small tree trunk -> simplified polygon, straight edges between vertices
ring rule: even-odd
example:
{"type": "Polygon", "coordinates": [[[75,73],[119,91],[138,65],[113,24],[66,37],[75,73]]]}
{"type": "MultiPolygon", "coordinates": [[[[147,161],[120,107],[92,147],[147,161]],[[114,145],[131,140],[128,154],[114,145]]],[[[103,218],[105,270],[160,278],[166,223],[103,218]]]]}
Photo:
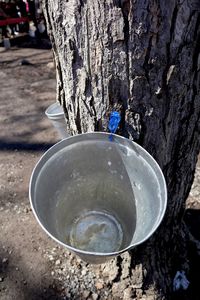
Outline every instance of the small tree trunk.
{"type": "Polygon", "coordinates": [[[199,137],[200,101],[199,85],[200,81],[199,71],[200,65],[199,45],[200,39],[200,3],[195,0],[188,1],[118,0],[43,0],[46,20],[53,47],[57,73],[57,95],[65,110],[67,130],[72,134],[90,131],[107,131],[107,125],[110,112],[117,109],[121,114],[122,120],[118,133],[136,141],[152,154],[162,168],[167,182],[168,192],[168,205],[165,218],[161,226],[150,240],[129,254],[125,254],[117,259],[116,268],[116,275],[113,279],[113,294],[116,287],[118,294],[120,287],[122,294],[127,285],[132,287],[132,297],[141,297],[145,294],[154,299],[170,299],[173,278],[177,270],[183,269],[187,271],[185,257],[183,248],[185,235],[182,220],[186,199],[189,193],[191,186],[200,145],[199,137]]]}

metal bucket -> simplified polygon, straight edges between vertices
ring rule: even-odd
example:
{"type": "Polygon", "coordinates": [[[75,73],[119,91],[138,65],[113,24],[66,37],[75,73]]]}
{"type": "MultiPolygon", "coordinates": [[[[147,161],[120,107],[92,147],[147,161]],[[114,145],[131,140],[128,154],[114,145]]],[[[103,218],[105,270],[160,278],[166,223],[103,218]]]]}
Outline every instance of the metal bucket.
{"type": "Polygon", "coordinates": [[[164,215],[167,202],[167,193],[165,180],[160,168],[154,159],[142,147],[127,139],[114,134],[111,142],[108,134],[95,132],[73,136],[61,141],[48,150],[42,157],[33,171],[31,179],[29,192],[32,209],[38,221],[44,230],[55,240],[77,254],[84,260],[90,263],[103,263],[108,259],[134,247],[149,238],[158,227],[164,215]]]}
{"type": "Polygon", "coordinates": [[[45,112],[46,115],[52,123],[53,125],[57,131],[61,139],[63,139],[69,136],[69,135],[66,130],[66,124],[64,116],[64,114],[62,106],[60,106],[58,102],[56,102],[48,107],[45,112]]]}

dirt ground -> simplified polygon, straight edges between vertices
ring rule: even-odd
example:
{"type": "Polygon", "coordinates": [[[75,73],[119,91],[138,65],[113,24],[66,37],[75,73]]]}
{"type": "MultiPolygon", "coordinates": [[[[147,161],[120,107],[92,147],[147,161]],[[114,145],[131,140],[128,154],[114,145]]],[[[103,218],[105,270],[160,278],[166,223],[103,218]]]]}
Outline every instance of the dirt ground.
{"type": "MultiPolygon", "coordinates": [[[[51,104],[55,102],[55,96],[56,84],[51,51],[47,50],[13,48],[7,52],[0,48],[0,85],[1,89],[0,98],[0,216],[0,300],[74,299],[88,299],[92,300],[103,299],[132,299],[131,290],[126,286],[112,285],[112,291],[109,283],[116,277],[116,270],[111,268],[110,265],[92,266],[86,264],[65,249],[59,246],[44,233],[37,223],[30,208],[28,196],[28,187],[32,169],[44,151],[59,140],[57,134],[44,114],[45,109],[51,104]],[[32,64],[22,64],[24,59],[28,60],[32,64]]],[[[186,220],[196,238],[200,240],[200,234],[199,230],[200,220],[199,212],[200,206],[200,163],[197,167],[196,178],[187,205],[189,209],[186,215],[186,220]]]]}

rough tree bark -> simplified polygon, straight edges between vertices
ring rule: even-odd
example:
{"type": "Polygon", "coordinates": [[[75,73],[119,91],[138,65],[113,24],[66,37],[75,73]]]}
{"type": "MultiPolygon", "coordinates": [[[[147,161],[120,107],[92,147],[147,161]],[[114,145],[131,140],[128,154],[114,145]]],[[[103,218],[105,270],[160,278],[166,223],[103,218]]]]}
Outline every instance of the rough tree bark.
{"type": "Polygon", "coordinates": [[[173,0],[167,1],[149,0],[43,0],[45,16],[47,21],[48,31],[52,42],[57,74],[57,95],[65,110],[67,130],[72,134],[90,131],[107,131],[109,113],[114,109],[121,113],[122,120],[118,133],[136,141],[151,153],[160,165],[165,175],[168,188],[168,206],[165,218],[159,229],[149,241],[135,250],[118,258],[116,265],[116,275],[112,282],[120,294],[128,285],[132,287],[132,298],[155,299],[171,299],[172,281],[177,270],[187,270],[186,255],[184,251],[184,243],[187,231],[182,221],[186,199],[189,193],[193,179],[196,161],[200,146],[199,132],[200,128],[200,98],[199,89],[200,77],[199,73],[200,65],[199,45],[200,41],[200,4],[198,0],[173,0]]]}

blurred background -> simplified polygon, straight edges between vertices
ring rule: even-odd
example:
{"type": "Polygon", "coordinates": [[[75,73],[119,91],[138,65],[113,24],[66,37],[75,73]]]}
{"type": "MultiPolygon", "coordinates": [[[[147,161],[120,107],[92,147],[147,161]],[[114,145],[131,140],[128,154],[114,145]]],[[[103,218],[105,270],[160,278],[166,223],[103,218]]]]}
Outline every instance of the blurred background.
{"type": "Polygon", "coordinates": [[[29,0],[4,0],[0,2],[0,45],[6,48],[12,46],[26,43],[28,45],[32,44],[32,46],[45,47],[50,48],[50,43],[48,43],[48,38],[46,28],[45,20],[42,12],[41,1],[37,0],[33,1],[29,0]]]}

